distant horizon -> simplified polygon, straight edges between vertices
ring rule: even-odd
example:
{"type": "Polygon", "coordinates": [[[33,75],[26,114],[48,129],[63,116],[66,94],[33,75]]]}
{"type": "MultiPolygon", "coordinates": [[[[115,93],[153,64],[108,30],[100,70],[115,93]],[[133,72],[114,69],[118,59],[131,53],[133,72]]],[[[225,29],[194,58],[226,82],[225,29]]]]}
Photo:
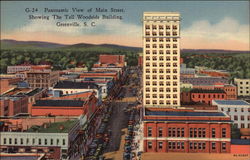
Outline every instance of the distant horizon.
{"type": "MultiPolygon", "coordinates": [[[[82,44],[99,45],[113,45],[126,47],[130,47],[139,48],[143,49],[143,47],[135,46],[124,45],[120,44],[110,43],[88,43],[84,42],[70,43],[68,44],[56,42],[46,41],[29,40],[24,40],[8,39],[0,39],[2,41],[9,41],[7,40],[11,41],[24,42],[34,42],[51,43],[61,45],[66,45],[64,46],[71,45],[82,44]]],[[[227,51],[235,51],[250,52],[250,48],[249,50],[235,50],[224,49],[220,49],[212,48],[214,49],[199,48],[201,49],[193,48],[181,48],[181,50],[210,50],[227,51]]]]}

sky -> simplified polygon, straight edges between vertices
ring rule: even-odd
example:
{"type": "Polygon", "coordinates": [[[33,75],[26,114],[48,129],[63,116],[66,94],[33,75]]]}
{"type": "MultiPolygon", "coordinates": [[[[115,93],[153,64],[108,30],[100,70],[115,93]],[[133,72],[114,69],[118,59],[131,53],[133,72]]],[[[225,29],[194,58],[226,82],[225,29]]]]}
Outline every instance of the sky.
{"type": "Polygon", "coordinates": [[[142,47],[142,20],[143,12],[180,12],[181,16],[181,48],[190,49],[209,49],[250,50],[249,41],[249,1],[161,1],[108,1],[74,1],[72,2],[62,1],[1,1],[1,39],[11,39],[27,41],[45,41],[65,44],[88,43],[101,44],[106,43],[142,47]],[[98,15],[100,18],[103,15],[113,15],[122,16],[122,19],[111,19],[85,20],[75,18],[77,15],[98,15]],[[77,22],[82,27],[59,27],[55,25],[59,22],[66,23],[77,22]],[[55,9],[69,9],[68,13],[48,13],[44,11],[44,8],[55,9]],[[48,20],[33,20],[29,19],[29,15],[40,16],[50,16],[48,20]],[[106,8],[109,12],[103,13],[98,13],[94,12],[95,8],[106,8]],[[111,8],[122,9],[125,11],[123,12],[114,13],[109,11],[111,8]],[[78,13],[73,13],[72,8],[84,9],[84,12],[78,13]],[[65,19],[64,14],[74,15],[75,19],[65,19]],[[52,18],[53,14],[62,16],[61,20],[52,18]],[[94,22],[95,26],[83,27],[84,21],[89,25],[94,22]],[[92,8],[91,12],[87,11],[92,8]]]}

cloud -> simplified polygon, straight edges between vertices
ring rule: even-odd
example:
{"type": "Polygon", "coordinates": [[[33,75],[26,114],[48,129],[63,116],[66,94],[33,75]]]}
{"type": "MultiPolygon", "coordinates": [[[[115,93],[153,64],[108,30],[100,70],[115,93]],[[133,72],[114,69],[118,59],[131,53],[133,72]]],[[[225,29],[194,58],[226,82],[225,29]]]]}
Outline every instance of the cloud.
{"type": "Polygon", "coordinates": [[[78,27],[71,26],[65,27],[60,27],[56,25],[59,21],[51,20],[36,20],[22,27],[15,31],[30,32],[32,33],[37,32],[50,32],[71,35],[75,36],[78,35],[111,35],[109,34],[116,35],[130,35],[134,37],[135,36],[140,36],[142,31],[141,26],[138,26],[133,24],[125,23],[124,21],[116,19],[111,19],[107,20],[99,19],[101,20],[96,20],[82,21],[78,20],[66,21],[61,22],[64,23],[71,23],[75,22],[81,25],[78,27]],[[95,26],[91,26],[91,22],[95,22],[95,26]],[[88,25],[89,26],[84,26],[85,21],[88,25]]]}
{"type": "Polygon", "coordinates": [[[245,25],[241,24],[236,20],[232,18],[228,17],[227,17],[215,24],[211,24],[210,22],[206,20],[198,21],[194,22],[189,28],[183,29],[181,35],[183,40],[182,42],[183,46],[187,48],[192,47],[190,48],[204,47],[208,48],[217,47],[214,49],[223,49],[223,47],[228,49],[245,50],[249,50],[249,25],[245,25]],[[227,46],[227,45],[231,45],[232,46],[227,46]],[[197,45],[197,47],[194,46],[197,45]]]}

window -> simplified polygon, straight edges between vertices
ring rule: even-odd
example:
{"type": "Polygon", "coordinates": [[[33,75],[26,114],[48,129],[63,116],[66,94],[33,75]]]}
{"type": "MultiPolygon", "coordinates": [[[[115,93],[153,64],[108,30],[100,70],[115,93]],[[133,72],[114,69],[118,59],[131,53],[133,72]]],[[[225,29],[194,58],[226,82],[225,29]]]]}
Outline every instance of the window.
{"type": "Polygon", "coordinates": [[[181,137],[184,137],[184,128],[181,128],[181,137]]]}
{"type": "Polygon", "coordinates": [[[215,150],[216,149],[216,145],[215,142],[212,142],[212,149],[215,150]]]}
{"type": "Polygon", "coordinates": [[[184,149],[184,142],[181,142],[181,149],[184,149]]]}
{"type": "Polygon", "coordinates": [[[189,131],[189,136],[192,137],[193,137],[193,128],[190,128],[189,131]]]}
{"type": "Polygon", "coordinates": [[[241,123],[241,128],[245,128],[245,127],[244,123],[241,123]]]}
{"type": "Polygon", "coordinates": [[[198,143],[198,149],[200,149],[201,151],[202,147],[202,143],[198,143]]]}
{"type": "Polygon", "coordinates": [[[177,128],[177,137],[180,137],[180,128],[177,128]]]}
{"type": "Polygon", "coordinates": [[[212,138],[215,138],[216,134],[215,132],[215,128],[212,128],[212,138]]]}
{"type": "Polygon", "coordinates": [[[235,112],[237,112],[237,108],[235,108],[235,112]]]}
{"type": "Polygon", "coordinates": [[[177,149],[180,149],[180,142],[177,142],[177,149]]]}
{"type": "Polygon", "coordinates": [[[12,144],[12,140],[13,139],[9,138],[9,144],[12,144]]]}
{"type": "Polygon", "coordinates": [[[241,115],[241,120],[244,121],[244,115],[241,115]]]}
{"type": "Polygon", "coordinates": [[[192,149],[193,149],[193,143],[191,141],[189,144],[189,148],[192,149]]]}
{"type": "Polygon", "coordinates": [[[244,112],[244,108],[241,108],[241,112],[244,112]]]}
{"type": "Polygon", "coordinates": [[[226,136],[226,128],[222,128],[222,138],[225,138],[226,136]]]}
{"type": "Polygon", "coordinates": [[[231,111],[229,107],[228,110],[229,113],[231,111]]]}
{"type": "Polygon", "coordinates": [[[197,143],[194,143],[194,149],[197,149],[197,143]]]}
{"type": "Polygon", "coordinates": [[[152,142],[148,142],[148,149],[152,149],[152,142]]]}
{"type": "Polygon", "coordinates": [[[225,151],[226,149],[226,143],[224,142],[222,142],[222,150],[225,151]]]}
{"type": "Polygon", "coordinates": [[[168,142],[168,148],[171,149],[172,149],[172,142],[168,142]]]}
{"type": "Polygon", "coordinates": [[[202,129],[200,128],[198,128],[198,137],[202,137],[202,129]]]}
{"type": "Polygon", "coordinates": [[[172,148],[175,149],[177,147],[175,145],[177,144],[174,142],[172,142],[172,148]]]}
{"type": "Polygon", "coordinates": [[[41,139],[38,139],[38,144],[41,145],[41,139]]]}
{"type": "Polygon", "coordinates": [[[158,148],[161,149],[163,148],[163,142],[158,142],[158,148]]]}
{"type": "Polygon", "coordinates": [[[23,144],[23,138],[20,139],[20,144],[23,144]]]}
{"type": "Polygon", "coordinates": [[[44,139],[44,144],[47,145],[47,139],[44,139]]]}
{"type": "Polygon", "coordinates": [[[63,145],[65,145],[65,139],[63,139],[63,145]]]}
{"type": "Polygon", "coordinates": [[[238,116],[235,115],[234,118],[234,120],[238,120],[238,116]]]}
{"type": "Polygon", "coordinates": [[[202,149],[205,150],[206,148],[206,143],[204,141],[202,144],[202,149]]]}
{"type": "Polygon", "coordinates": [[[53,145],[53,139],[50,139],[50,144],[53,145]]]}
{"type": "Polygon", "coordinates": [[[4,142],[2,143],[6,144],[7,142],[5,141],[7,141],[5,137],[4,139],[4,142]]]}
{"type": "Polygon", "coordinates": [[[202,137],[206,137],[206,129],[204,128],[202,128],[202,137]]]}
{"type": "Polygon", "coordinates": [[[14,144],[17,144],[17,138],[14,139],[14,144]]]}
{"type": "Polygon", "coordinates": [[[168,136],[171,137],[172,135],[172,128],[168,128],[168,136]]]}
{"type": "Polygon", "coordinates": [[[151,137],[152,135],[152,127],[148,127],[148,137],[151,137]]]}
{"type": "Polygon", "coordinates": [[[57,145],[59,145],[59,141],[60,142],[58,138],[57,140],[57,145]]]}

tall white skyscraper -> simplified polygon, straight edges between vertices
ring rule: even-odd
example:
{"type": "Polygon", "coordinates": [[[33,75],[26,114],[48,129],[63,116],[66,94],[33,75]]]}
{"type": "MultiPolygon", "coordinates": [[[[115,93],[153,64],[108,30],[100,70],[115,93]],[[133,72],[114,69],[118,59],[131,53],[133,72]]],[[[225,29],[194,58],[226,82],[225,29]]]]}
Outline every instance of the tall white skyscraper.
{"type": "Polygon", "coordinates": [[[143,21],[143,105],[146,107],[175,107],[180,106],[180,14],[176,12],[144,12],[143,21]]]}

